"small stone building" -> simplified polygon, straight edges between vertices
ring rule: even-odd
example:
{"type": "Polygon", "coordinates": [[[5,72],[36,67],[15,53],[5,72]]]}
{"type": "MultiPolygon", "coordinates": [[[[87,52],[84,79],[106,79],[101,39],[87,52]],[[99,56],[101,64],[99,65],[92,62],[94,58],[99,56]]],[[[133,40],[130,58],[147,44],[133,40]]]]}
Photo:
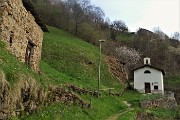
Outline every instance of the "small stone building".
{"type": "Polygon", "coordinates": [[[137,89],[139,92],[144,93],[164,93],[164,88],[163,77],[165,74],[164,70],[158,68],[151,65],[150,60],[150,58],[144,58],[144,65],[141,66],[136,68],[132,71],[134,71],[134,89],[137,89]]]}
{"type": "Polygon", "coordinates": [[[39,69],[39,64],[41,57],[41,53],[43,37],[43,31],[48,33],[48,30],[39,17],[33,6],[29,0],[0,0],[0,40],[5,42],[6,44],[6,48],[18,58],[21,62],[25,63],[33,69],[33,70],[38,71],[39,69]]]}

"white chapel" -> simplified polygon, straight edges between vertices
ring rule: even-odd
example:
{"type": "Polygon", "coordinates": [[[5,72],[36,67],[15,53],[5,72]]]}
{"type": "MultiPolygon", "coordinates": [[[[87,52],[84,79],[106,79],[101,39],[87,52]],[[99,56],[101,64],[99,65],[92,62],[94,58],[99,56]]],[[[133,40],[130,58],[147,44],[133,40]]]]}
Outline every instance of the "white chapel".
{"type": "Polygon", "coordinates": [[[144,58],[144,65],[136,68],[134,70],[133,68],[134,74],[134,89],[136,89],[141,93],[164,93],[164,88],[163,77],[165,74],[164,70],[158,68],[151,65],[150,58],[144,58]]]}

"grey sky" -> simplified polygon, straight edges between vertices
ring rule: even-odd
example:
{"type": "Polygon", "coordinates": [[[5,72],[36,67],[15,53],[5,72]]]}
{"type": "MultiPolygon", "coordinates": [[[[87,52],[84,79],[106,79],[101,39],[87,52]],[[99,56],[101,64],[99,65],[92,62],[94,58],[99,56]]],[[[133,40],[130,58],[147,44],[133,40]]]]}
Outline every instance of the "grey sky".
{"type": "Polygon", "coordinates": [[[102,8],[104,11],[106,15],[106,17],[109,17],[111,21],[116,20],[123,20],[126,24],[129,27],[130,31],[135,31],[140,27],[145,28],[152,31],[153,27],[160,27],[163,32],[170,36],[174,32],[180,32],[180,0],[91,0],[91,3],[102,8]]]}

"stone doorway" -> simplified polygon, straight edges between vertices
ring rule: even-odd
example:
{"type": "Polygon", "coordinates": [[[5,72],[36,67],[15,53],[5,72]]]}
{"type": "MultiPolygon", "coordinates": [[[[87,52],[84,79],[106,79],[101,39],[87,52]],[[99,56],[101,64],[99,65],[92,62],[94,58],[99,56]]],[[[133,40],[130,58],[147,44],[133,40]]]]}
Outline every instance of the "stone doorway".
{"type": "Polygon", "coordinates": [[[25,57],[25,61],[26,65],[31,66],[31,63],[34,50],[35,45],[31,42],[29,41],[27,45],[25,57]]]}
{"type": "Polygon", "coordinates": [[[145,93],[151,93],[151,88],[150,83],[145,83],[145,93]]]}

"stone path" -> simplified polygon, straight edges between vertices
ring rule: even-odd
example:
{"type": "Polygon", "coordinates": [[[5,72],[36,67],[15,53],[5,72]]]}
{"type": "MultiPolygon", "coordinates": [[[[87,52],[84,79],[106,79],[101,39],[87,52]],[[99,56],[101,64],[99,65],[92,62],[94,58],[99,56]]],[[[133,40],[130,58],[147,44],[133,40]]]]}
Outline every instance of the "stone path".
{"type": "Polygon", "coordinates": [[[121,116],[126,113],[132,110],[133,110],[133,108],[129,108],[125,111],[120,113],[118,113],[114,115],[109,117],[107,120],[116,120],[121,116]]]}
{"type": "Polygon", "coordinates": [[[126,111],[115,114],[109,117],[107,120],[117,120],[119,117],[132,110],[134,110],[134,108],[129,108],[131,107],[131,103],[130,105],[127,101],[123,101],[128,107],[126,111]]]}

